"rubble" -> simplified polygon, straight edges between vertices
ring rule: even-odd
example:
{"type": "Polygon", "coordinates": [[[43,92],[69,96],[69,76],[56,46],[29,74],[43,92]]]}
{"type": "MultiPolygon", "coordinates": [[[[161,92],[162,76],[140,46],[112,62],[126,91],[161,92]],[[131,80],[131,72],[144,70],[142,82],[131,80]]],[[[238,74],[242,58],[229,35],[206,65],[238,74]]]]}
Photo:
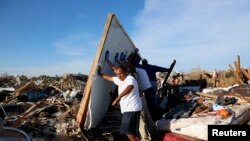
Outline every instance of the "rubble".
{"type": "Polygon", "coordinates": [[[7,132],[7,128],[11,128],[22,131],[24,133],[30,138],[35,141],[38,140],[73,140],[75,141],[84,139],[84,136],[79,125],[75,120],[85,85],[86,75],[79,75],[67,74],[62,77],[54,77],[42,76],[25,80],[11,76],[6,76],[0,79],[0,91],[1,96],[0,111],[0,118],[3,122],[1,134],[7,132]]]}
{"type": "MultiPolygon", "coordinates": [[[[97,128],[86,131],[82,129],[76,119],[78,111],[87,79],[87,75],[75,74],[67,74],[62,77],[49,77],[44,75],[39,77],[28,78],[24,76],[9,76],[7,75],[0,77],[0,117],[1,121],[0,132],[1,137],[8,130],[14,131],[18,134],[21,134],[25,137],[35,141],[44,140],[72,140],[76,141],[89,140],[102,140],[104,141],[127,140],[125,136],[119,134],[121,113],[117,107],[110,107],[101,125],[97,128]]],[[[234,109],[240,109],[240,105],[249,105],[250,101],[250,87],[248,83],[249,79],[249,73],[244,69],[240,69],[236,61],[235,65],[237,69],[232,72],[233,76],[238,84],[234,85],[222,83],[225,78],[220,72],[216,77],[216,82],[208,73],[198,74],[197,79],[186,79],[182,78],[182,83],[173,86],[169,80],[160,92],[166,101],[161,103],[159,112],[164,120],[165,124],[172,123],[169,127],[173,126],[182,125],[174,120],[175,122],[169,119],[174,118],[184,122],[183,118],[189,117],[204,120],[213,117],[218,117],[219,121],[215,120],[210,120],[211,123],[230,123],[229,121],[238,116],[240,116],[238,111],[236,116],[234,109]],[[214,85],[216,83],[221,85],[214,85]]],[[[244,119],[231,123],[235,124],[249,124],[249,116],[244,119]]],[[[157,123],[160,129],[167,127],[161,125],[160,118],[157,123]]],[[[249,108],[245,109],[241,109],[249,113],[249,108]]],[[[175,131],[179,133],[180,131],[175,131]]]]}

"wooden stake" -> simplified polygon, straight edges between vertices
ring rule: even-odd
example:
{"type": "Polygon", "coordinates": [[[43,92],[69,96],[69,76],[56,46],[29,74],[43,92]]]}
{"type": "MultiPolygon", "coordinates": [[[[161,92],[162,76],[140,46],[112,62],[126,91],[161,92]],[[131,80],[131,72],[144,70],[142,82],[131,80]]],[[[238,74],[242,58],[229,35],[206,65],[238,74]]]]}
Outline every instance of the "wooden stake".
{"type": "Polygon", "coordinates": [[[241,69],[241,71],[248,79],[249,81],[250,79],[250,75],[245,69],[241,69]]]}
{"type": "Polygon", "coordinates": [[[237,55],[238,62],[237,60],[238,64],[238,67],[240,72],[241,66],[240,61],[240,57],[241,56],[237,55]]]}
{"type": "Polygon", "coordinates": [[[233,68],[230,63],[229,66],[231,70],[231,72],[232,70],[237,80],[240,84],[244,84],[244,83],[238,74],[233,68]]]}
{"type": "Polygon", "coordinates": [[[236,71],[238,74],[239,75],[240,74],[240,70],[239,65],[237,61],[234,61],[234,66],[235,64],[236,71]]]}

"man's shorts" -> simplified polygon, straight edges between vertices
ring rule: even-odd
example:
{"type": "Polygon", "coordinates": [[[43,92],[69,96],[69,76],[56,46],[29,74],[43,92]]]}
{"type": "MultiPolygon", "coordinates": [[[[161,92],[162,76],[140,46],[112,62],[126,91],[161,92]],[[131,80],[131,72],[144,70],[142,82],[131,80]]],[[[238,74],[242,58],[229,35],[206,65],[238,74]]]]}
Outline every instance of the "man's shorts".
{"type": "Polygon", "coordinates": [[[137,111],[133,112],[124,112],[122,116],[121,126],[120,131],[121,134],[132,135],[140,136],[139,135],[139,125],[140,115],[140,111],[137,111]]]}

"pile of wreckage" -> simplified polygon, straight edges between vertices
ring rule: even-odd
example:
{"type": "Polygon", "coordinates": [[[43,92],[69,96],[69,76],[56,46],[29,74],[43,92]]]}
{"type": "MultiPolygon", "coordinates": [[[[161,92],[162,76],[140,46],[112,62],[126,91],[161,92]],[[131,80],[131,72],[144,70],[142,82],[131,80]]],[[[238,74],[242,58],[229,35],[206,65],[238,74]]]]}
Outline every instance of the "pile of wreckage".
{"type": "MultiPolygon", "coordinates": [[[[218,87],[223,78],[213,77],[208,78],[212,78],[214,83],[213,87],[203,87],[202,83],[198,83],[196,89],[185,84],[185,81],[183,84],[175,86],[170,85],[166,85],[166,90],[162,92],[168,95],[166,107],[162,113],[163,117],[159,119],[156,123],[156,131],[170,132],[175,133],[179,135],[183,135],[191,137],[198,140],[208,140],[208,125],[245,125],[250,124],[250,84],[249,86],[250,79],[250,75],[247,70],[240,66],[240,58],[238,55],[238,60],[234,62],[236,70],[230,65],[230,70],[233,74],[236,83],[233,85],[221,87],[218,87]],[[175,89],[175,93],[169,93],[169,89],[175,89]]],[[[174,139],[173,134],[170,138],[168,133],[160,140],[169,140],[174,139]]]]}
{"type": "Polygon", "coordinates": [[[78,124],[75,119],[83,93],[87,76],[80,74],[67,74],[62,77],[55,77],[41,76],[28,79],[26,76],[10,76],[6,75],[0,77],[0,118],[1,122],[0,135],[0,140],[81,140],[84,138],[79,125],[78,124]]]}
{"type": "MultiPolygon", "coordinates": [[[[158,107],[159,118],[155,123],[156,137],[158,141],[172,140],[183,141],[194,140],[192,141],[208,140],[208,125],[240,125],[249,124],[250,118],[250,87],[249,83],[250,77],[249,73],[244,73],[240,70],[246,70],[243,68],[238,66],[235,68],[241,68],[234,70],[232,67],[230,71],[234,74],[233,76],[234,80],[232,85],[224,85],[220,87],[219,82],[227,81],[215,76],[213,77],[205,77],[208,75],[200,74],[198,79],[193,79],[179,78],[183,75],[170,75],[168,72],[165,77],[163,85],[157,92],[162,96],[159,100],[158,107]],[[175,78],[183,81],[178,83],[180,84],[173,83],[175,78]]],[[[126,136],[119,136],[120,116],[119,109],[110,107],[101,124],[96,128],[88,129],[86,136],[94,140],[98,140],[98,132],[101,132],[109,137],[109,138],[104,139],[109,141],[120,140],[126,140],[126,136]]],[[[170,66],[172,71],[174,64],[170,66]]],[[[235,63],[236,65],[240,63],[235,63]]]]}
{"type": "MultiPolygon", "coordinates": [[[[0,83],[0,140],[31,140],[35,141],[44,140],[102,140],[112,141],[117,140],[126,140],[126,136],[119,135],[119,131],[121,115],[118,107],[109,107],[109,108],[101,124],[96,128],[85,130],[77,121],[77,114],[78,114],[88,76],[79,74],[75,75],[71,74],[67,74],[62,77],[52,77],[42,76],[29,79],[23,76],[0,76],[0,83]]],[[[155,129],[157,133],[157,137],[158,141],[171,140],[207,140],[208,134],[208,125],[212,125],[249,124],[250,118],[250,87],[249,83],[250,77],[249,73],[239,65],[240,63],[236,61],[235,65],[236,71],[230,66],[235,78],[237,84],[229,86],[219,87],[208,87],[207,78],[203,77],[196,80],[185,80],[180,84],[172,84],[172,79],[177,77],[168,75],[162,88],[158,91],[162,97],[159,102],[159,119],[155,123],[155,129]]],[[[218,83],[218,78],[214,78],[214,83],[218,83]]]]}

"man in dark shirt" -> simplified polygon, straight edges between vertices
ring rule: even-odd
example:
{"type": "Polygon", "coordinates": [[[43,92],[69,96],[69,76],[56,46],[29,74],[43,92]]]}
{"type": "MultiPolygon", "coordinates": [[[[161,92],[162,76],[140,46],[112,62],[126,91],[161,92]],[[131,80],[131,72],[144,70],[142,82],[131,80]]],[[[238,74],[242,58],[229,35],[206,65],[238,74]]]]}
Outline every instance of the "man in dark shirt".
{"type": "Polygon", "coordinates": [[[148,64],[148,61],[146,59],[142,59],[142,65],[137,66],[140,68],[144,68],[142,69],[146,70],[147,73],[149,77],[149,79],[151,83],[151,84],[155,91],[157,91],[157,83],[156,76],[156,72],[168,72],[169,70],[170,69],[154,65],[148,64]]]}

